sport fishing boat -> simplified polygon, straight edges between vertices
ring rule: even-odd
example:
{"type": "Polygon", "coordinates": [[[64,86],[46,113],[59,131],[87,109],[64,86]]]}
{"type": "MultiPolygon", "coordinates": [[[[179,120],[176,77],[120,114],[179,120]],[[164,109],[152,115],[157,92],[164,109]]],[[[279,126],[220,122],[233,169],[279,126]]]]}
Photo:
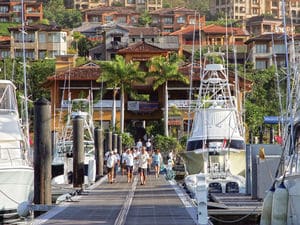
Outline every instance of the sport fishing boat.
{"type": "Polygon", "coordinates": [[[183,155],[188,176],[185,177],[185,184],[189,192],[193,193],[197,185],[197,174],[205,174],[206,182],[209,192],[226,193],[241,193],[245,192],[245,169],[246,165],[245,152],[244,128],[242,122],[239,112],[237,98],[231,94],[235,92],[229,82],[229,78],[228,71],[225,67],[224,53],[218,52],[205,53],[205,56],[203,72],[201,74],[201,79],[198,102],[194,112],[193,124],[190,136],[187,141],[186,151],[183,155]]]}
{"type": "Polygon", "coordinates": [[[30,149],[29,142],[24,132],[19,115],[16,97],[16,87],[10,80],[0,80],[0,210],[1,214],[5,214],[5,212],[10,212],[16,210],[19,204],[25,201],[33,201],[34,177],[34,170],[29,156],[30,154],[30,149]]]}
{"type": "MultiPolygon", "coordinates": [[[[300,69],[299,56],[298,54],[298,61],[295,54],[294,38],[291,34],[289,37],[286,26],[286,17],[283,16],[284,31],[283,35],[285,48],[285,63],[286,81],[285,81],[287,93],[286,94],[287,98],[286,109],[287,109],[285,113],[281,112],[281,124],[284,128],[283,132],[282,151],[281,159],[275,174],[276,174],[275,180],[264,198],[263,207],[260,223],[262,225],[277,225],[281,224],[294,225],[299,224],[300,212],[300,159],[299,155],[300,151],[300,94],[299,90],[300,86],[299,73],[300,69]]],[[[286,1],[282,0],[282,7],[283,15],[286,15],[286,1]]]]}
{"type": "Polygon", "coordinates": [[[85,159],[85,170],[86,172],[90,161],[95,159],[94,136],[93,134],[94,128],[92,108],[91,103],[88,99],[84,98],[79,98],[77,99],[72,99],[70,104],[68,107],[67,121],[60,134],[57,135],[57,140],[55,143],[53,156],[52,167],[53,175],[52,173],[54,183],[71,183],[73,167],[73,119],[79,116],[83,119],[83,124],[84,140],[83,140],[85,159]]]}

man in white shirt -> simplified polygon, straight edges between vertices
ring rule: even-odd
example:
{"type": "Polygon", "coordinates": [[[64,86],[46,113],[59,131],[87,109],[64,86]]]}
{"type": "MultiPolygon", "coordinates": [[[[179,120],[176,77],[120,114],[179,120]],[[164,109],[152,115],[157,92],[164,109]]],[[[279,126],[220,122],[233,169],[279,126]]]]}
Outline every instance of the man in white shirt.
{"type": "Polygon", "coordinates": [[[140,167],[138,169],[139,171],[141,183],[141,185],[145,185],[146,179],[147,169],[149,161],[149,155],[146,150],[146,147],[142,147],[142,150],[138,157],[139,162],[138,166],[140,167]]]}
{"type": "Polygon", "coordinates": [[[131,149],[128,149],[127,152],[126,156],[126,160],[124,161],[126,161],[127,175],[127,181],[128,183],[132,182],[133,176],[133,172],[134,158],[133,153],[131,149]]]}
{"type": "Polygon", "coordinates": [[[108,181],[109,183],[113,183],[114,171],[114,169],[116,158],[113,152],[114,151],[109,151],[109,152],[106,163],[107,168],[108,172],[108,181]]]}
{"type": "Polygon", "coordinates": [[[141,139],[139,139],[136,145],[137,150],[140,151],[141,151],[141,149],[143,145],[141,139]]]}

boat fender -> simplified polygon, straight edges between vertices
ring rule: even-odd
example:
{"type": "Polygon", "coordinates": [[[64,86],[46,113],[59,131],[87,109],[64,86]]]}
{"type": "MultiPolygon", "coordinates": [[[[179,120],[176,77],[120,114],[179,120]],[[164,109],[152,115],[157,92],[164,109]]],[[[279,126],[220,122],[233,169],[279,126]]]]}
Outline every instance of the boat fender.
{"type": "Polygon", "coordinates": [[[263,202],[263,206],[262,213],[260,221],[260,225],[271,225],[272,206],[274,192],[276,187],[272,186],[267,193],[265,197],[263,202]]]}
{"type": "Polygon", "coordinates": [[[274,225],[283,225],[287,223],[288,202],[288,191],[285,186],[283,182],[276,188],[276,189],[273,195],[272,209],[271,224],[274,225]]]}
{"type": "Polygon", "coordinates": [[[91,184],[95,182],[96,178],[96,163],[94,159],[90,159],[92,160],[89,160],[88,167],[88,182],[91,184]]]}
{"type": "Polygon", "coordinates": [[[17,210],[18,215],[21,217],[25,217],[25,218],[29,216],[30,214],[30,207],[31,203],[29,201],[25,201],[23,202],[22,202],[18,205],[17,210]]]}

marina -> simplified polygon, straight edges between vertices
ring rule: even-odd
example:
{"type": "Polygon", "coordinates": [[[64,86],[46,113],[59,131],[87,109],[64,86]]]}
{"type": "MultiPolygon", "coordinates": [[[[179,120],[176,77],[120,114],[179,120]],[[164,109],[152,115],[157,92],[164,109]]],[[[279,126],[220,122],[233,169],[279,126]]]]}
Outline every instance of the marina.
{"type": "MultiPolygon", "coordinates": [[[[22,225],[30,224],[34,225],[41,224],[110,224],[117,225],[124,224],[129,225],[142,224],[146,225],[151,224],[163,225],[168,224],[173,225],[177,224],[192,225],[202,224],[197,222],[197,206],[177,183],[173,181],[168,181],[162,174],[158,179],[153,175],[149,175],[146,185],[143,186],[139,184],[137,175],[132,183],[127,183],[126,176],[117,175],[117,183],[108,184],[106,176],[101,178],[94,184],[83,189],[82,191],[67,198],[60,198],[49,211],[33,219],[17,223],[22,225]]],[[[258,224],[258,219],[261,212],[261,201],[254,200],[249,196],[239,194],[227,197],[222,194],[216,194],[212,197],[219,203],[208,203],[208,215],[214,221],[207,224],[224,224],[219,221],[236,221],[236,224],[258,224]]],[[[58,186],[52,189],[57,201],[58,194],[74,193],[77,190],[68,185],[58,186]]]]}

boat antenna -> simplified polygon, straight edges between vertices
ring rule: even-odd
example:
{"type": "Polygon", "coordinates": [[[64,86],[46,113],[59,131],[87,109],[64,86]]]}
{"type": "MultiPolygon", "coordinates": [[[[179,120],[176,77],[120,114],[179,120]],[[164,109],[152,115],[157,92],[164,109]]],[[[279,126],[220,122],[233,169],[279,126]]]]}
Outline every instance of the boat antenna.
{"type": "Polygon", "coordinates": [[[24,0],[21,0],[21,17],[22,24],[21,28],[22,40],[22,49],[23,67],[23,73],[24,91],[24,98],[25,96],[24,103],[24,107],[25,114],[24,118],[25,130],[25,135],[27,139],[27,144],[28,148],[30,146],[29,139],[29,129],[28,110],[28,106],[27,87],[27,83],[26,66],[26,62],[25,43],[25,27],[24,8],[24,0]]]}
{"type": "MultiPolygon", "coordinates": [[[[191,104],[192,94],[192,90],[193,84],[192,86],[194,67],[194,57],[195,41],[196,23],[197,13],[195,9],[195,13],[194,16],[195,20],[193,32],[193,39],[192,50],[191,63],[190,78],[189,95],[189,99],[188,116],[188,126],[187,130],[188,136],[190,135],[191,117],[191,104]]],[[[200,33],[200,30],[199,31],[200,33]]]]}

